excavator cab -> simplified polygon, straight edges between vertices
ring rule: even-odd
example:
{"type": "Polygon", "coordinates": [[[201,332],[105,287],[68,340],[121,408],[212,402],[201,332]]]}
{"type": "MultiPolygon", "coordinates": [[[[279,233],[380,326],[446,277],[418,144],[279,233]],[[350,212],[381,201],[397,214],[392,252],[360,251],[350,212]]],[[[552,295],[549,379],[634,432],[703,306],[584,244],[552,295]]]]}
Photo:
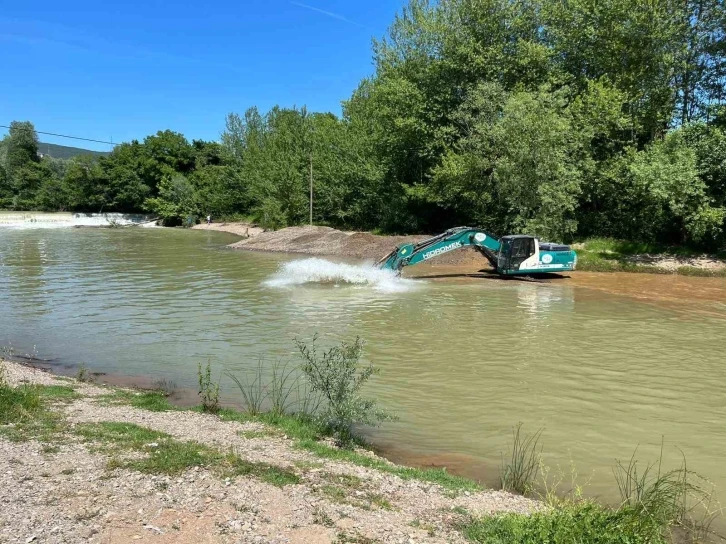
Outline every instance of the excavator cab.
{"type": "Polygon", "coordinates": [[[522,275],[569,271],[575,270],[577,262],[577,256],[568,245],[545,242],[540,242],[538,238],[527,235],[509,235],[501,238],[499,251],[497,255],[497,272],[501,275],[522,275]]]}
{"type": "Polygon", "coordinates": [[[524,262],[537,254],[537,247],[538,243],[537,239],[532,236],[524,235],[512,235],[502,237],[501,244],[497,260],[497,270],[504,274],[516,273],[524,262]]]}

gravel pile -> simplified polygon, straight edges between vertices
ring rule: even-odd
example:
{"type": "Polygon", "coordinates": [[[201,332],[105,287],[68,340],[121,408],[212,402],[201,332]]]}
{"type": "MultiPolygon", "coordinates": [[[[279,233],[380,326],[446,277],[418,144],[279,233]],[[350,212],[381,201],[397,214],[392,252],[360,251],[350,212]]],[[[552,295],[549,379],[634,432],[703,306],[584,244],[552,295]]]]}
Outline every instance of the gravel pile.
{"type": "MultiPolygon", "coordinates": [[[[345,232],[328,227],[305,226],[301,227],[291,227],[275,231],[265,232],[228,246],[234,249],[298,253],[325,256],[337,256],[371,260],[378,260],[402,244],[419,242],[429,237],[425,235],[405,236],[381,236],[363,232],[345,232]]],[[[431,264],[478,264],[488,269],[488,262],[475,250],[468,248],[441,255],[431,260],[431,264]]]]}
{"type": "Polygon", "coordinates": [[[109,405],[98,396],[109,393],[107,388],[62,380],[49,374],[12,363],[5,363],[7,377],[12,384],[33,383],[71,385],[85,397],[57,406],[72,427],[77,424],[104,421],[129,422],[169,434],[179,440],[193,440],[239,456],[253,462],[261,461],[295,471],[301,483],[278,488],[248,476],[225,480],[200,467],[176,476],[142,474],[124,469],[109,469],[107,456],[80,442],[71,431],[52,444],[11,442],[0,435],[0,542],[19,543],[133,542],[139,540],[160,542],[325,543],[362,537],[385,543],[466,542],[455,526],[462,520],[462,509],[474,514],[533,511],[538,504],[525,498],[495,491],[451,493],[431,483],[403,480],[397,476],[343,462],[325,460],[297,448],[292,440],[258,423],[224,422],[213,416],[184,411],[150,412],[126,406],[109,405]]]}

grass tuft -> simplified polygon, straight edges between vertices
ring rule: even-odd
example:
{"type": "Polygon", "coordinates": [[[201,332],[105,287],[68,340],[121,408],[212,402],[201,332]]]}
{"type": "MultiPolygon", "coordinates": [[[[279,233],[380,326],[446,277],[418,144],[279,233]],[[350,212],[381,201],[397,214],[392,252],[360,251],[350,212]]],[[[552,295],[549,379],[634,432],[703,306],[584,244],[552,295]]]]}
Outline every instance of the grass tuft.
{"type": "Polygon", "coordinates": [[[139,426],[131,423],[103,422],[76,425],[75,432],[81,437],[101,445],[101,449],[114,456],[109,463],[109,468],[125,468],[148,474],[176,475],[194,467],[208,468],[222,477],[232,477],[246,475],[251,475],[273,485],[282,486],[299,483],[299,477],[292,471],[264,463],[255,463],[247,461],[231,452],[224,454],[208,446],[191,441],[184,442],[173,439],[170,435],[139,426]],[[145,453],[145,457],[125,459],[120,456],[124,449],[145,453]]]}
{"type": "Polygon", "coordinates": [[[73,387],[56,385],[48,385],[44,386],[37,386],[38,388],[41,399],[46,399],[57,402],[69,402],[81,398],[82,395],[77,392],[73,387]]]}
{"type": "Polygon", "coordinates": [[[163,392],[158,390],[148,391],[139,391],[117,390],[110,394],[98,397],[98,401],[105,404],[116,405],[128,405],[133,407],[150,411],[161,412],[174,410],[176,409],[168,400],[167,395],[163,392]]]}
{"type": "Polygon", "coordinates": [[[374,469],[397,476],[405,480],[419,480],[439,485],[446,489],[454,491],[478,491],[482,489],[480,485],[469,479],[450,474],[444,468],[424,469],[397,466],[378,458],[368,456],[349,449],[335,448],[313,440],[300,440],[296,446],[312,453],[321,458],[344,461],[360,466],[374,469]]]}
{"type": "Polygon", "coordinates": [[[259,359],[256,370],[253,376],[246,374],[242,380],[231,373],[227,373],[228,377],[236,384],[240,392],[245,412],[251,416],[257,416],[261,414],[263,409],[263,405],[267,397],[268,392],[263,382],[263,361],[259,359]]]}
{"type": "Polygon", "coordinates": [[[16,387],[12,387],[4,383],[0,385],[0,424],[4,425],[20,423],[30,420],[43,409],[43,407],[40,396],[40,387],[29,385],[23,385],[16,387]]]}
{"type": "Polygon", "coordinates": [[[34,385],[21,385],[17,387],[12,387],[3,382],[0,386],[0,434],[9,440],[17,442],[22,442],[35,439],[41,442],[47,442],[58,438],[58,434],[65,429],[65,421],[60,415],[48,408],[47,401],[52,398],[52,394],[43,398],[43,392],[51,393],[55,391],[34,385]]]}
{"type": "Polygon", "coordinates": [[[502,461],[500,481],[502,490],[524,494],[529,492],[538,474],[541,458],[541,448],[539,444],[543,429],[540,429],[532,435],[522,435],[522,425],[521,421],[513,430],[513,439],[512,448],[509,459],[505,460],[502,454],[502,461]]]}

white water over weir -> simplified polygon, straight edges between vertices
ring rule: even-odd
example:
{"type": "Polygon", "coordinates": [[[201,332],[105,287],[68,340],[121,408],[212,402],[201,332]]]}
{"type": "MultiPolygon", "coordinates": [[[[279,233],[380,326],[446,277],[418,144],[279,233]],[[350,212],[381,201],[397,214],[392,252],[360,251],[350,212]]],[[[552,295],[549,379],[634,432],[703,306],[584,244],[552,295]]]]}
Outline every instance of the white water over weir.
{"type": "Polygon", "coordinates": [[[342,263],[335,263],[321,258],[308,258],[283,263],[275,274],[264,283],[268,286],[280,288],[291,287],[310,283],[368,285],[379,291],[388,293],[409,291],[415,288],[420,282],[400,278],[392,271],[379,269],[369,264],[354,265],[342,263]]]}
{"type": "Polygon", "coordinates": [[[101,213],[88,214],[78,213],[55,213],[33,212],[0,212],[0,228],[27,229],[34,229],[80,227],[102,227],[135,225],[146,226],[155,226],[154,217],[149,215],[141,214],[101,213]]]}

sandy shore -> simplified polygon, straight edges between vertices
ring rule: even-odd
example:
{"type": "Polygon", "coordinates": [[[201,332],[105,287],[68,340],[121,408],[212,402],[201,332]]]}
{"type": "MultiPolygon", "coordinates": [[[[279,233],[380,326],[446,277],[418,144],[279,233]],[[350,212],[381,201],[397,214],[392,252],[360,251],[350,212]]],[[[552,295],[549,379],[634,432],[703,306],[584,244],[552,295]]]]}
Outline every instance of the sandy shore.
{"type": "Polygon", "coordinates": [[[246,238],[256,236],[264,232],[264,229],[261,228],[249,223],[241,223],[231,222],[229,223],[223,222],[221,223],[214,223],[210,224],[204,223],[199,224],[192,227],[193,230],[204,230],[225,232],[241,236],[246,238]]]}
{"type": "Polygon", "coordinates": [[[451,490],[426,481],[403,479],[394,474],[320,456],[296,446],[295,440],[258,422],[223,421],[216,416],[187,411],[149,411],[108,400],[120,390],[58,377],[11,362],[4,362],[6,378],[11,385],[28,384],[62,387],[49,402],[57,420],[55,434],[33,437],[28,441],[13,440],[14,424],[0,428],[0,542],[128,542],[137,540],[187,543],[210,542],[330,543],[335,541],[401,543],[466,542],[457,527],[464,515],[486,515],[498,512],[527,512],[538,506],[533,501],[503,492],[451,490]],[[295,482],[277,486],[250,475],[223,478],[209,466],[195,466],[177,474],[146,474],[124,467],[126,456],[138,460],[153,455],[157,443],[145,444],[141,451],[125,452],[84,440],[81,430],[91,424],[122,422],[170,435],[162,440],[174,440],[233,454],[244,462],[279,468],[294,476],[295,482]]]}

